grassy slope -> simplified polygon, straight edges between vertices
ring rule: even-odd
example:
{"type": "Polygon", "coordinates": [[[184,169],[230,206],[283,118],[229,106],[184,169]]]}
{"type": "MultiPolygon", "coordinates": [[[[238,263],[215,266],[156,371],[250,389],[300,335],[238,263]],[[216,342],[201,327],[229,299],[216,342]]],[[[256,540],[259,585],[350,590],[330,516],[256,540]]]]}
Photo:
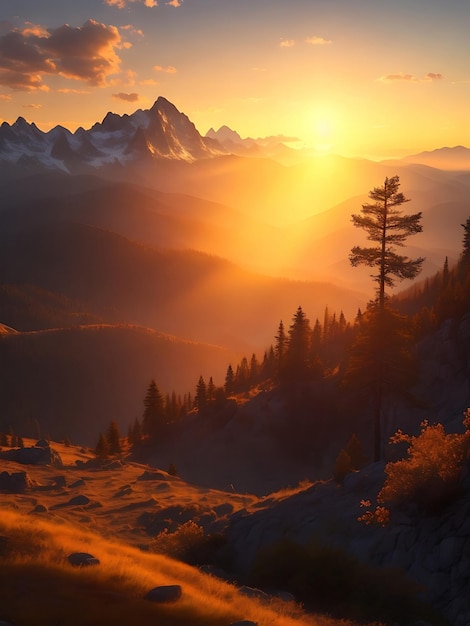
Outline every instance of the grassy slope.
{"type": "MultiPolygon", "coordinates": [[[[126,482],[131,483],[134,490],[124,502],[133,504],[148,497],[150,490],[156,492],[155,483],[135,480],[146,467],[130,464],[122,470],[103,472],[78,468],[73,465],[76,459],[86,460],[90,455],[79,448],[54,445],[62,454],[65,466],[62,470],[29,465],[28,472],[35,481],[43,485],[59,473],[65,475],[68,484],[80,476],[86,480],[79,492],[100,500],[101,507],[80,507],[52,509],[45,515],[29,515],[36,501],[50,505],[68,500],[74,493],[72,489],[32,492],[21,494],[0,494],[0,537],[8,538],[0,546],[0,618],[27,626],[50,626],[55,623],[64,626],[127,624],[171,626],[224,626],[241,619],[249,619],[262,626],[353,626],[351,622],[306,615],[296,603],[284,603],[276,599],[267,605],[239,594],[236,587],[189,566],[160,555],[145,553],[129,545],[133,537],[142,537],[132,520],[132,508],[122,507],[123,501],[116,502],[115,493],[126,482]],[[143,599],[147,591],[157,585],[181,584],[183,591],[182,601],[169,605],[155,605],[143,599]],[[67,555],[75,551],[90,552],[100,560],[100,565],[93,568],[73,568],[66,561],[67,555]]],[[[159,491],[153,506],[157,508],[168,504],[207,501],[213,505],[226,501],[235,509],[256,504],[257,498],[206,490],[167,476],[168,491],[159,491]]],[[[11,472],[26,469],[11,462],[2,462],[2,468],[11,472]]]]}

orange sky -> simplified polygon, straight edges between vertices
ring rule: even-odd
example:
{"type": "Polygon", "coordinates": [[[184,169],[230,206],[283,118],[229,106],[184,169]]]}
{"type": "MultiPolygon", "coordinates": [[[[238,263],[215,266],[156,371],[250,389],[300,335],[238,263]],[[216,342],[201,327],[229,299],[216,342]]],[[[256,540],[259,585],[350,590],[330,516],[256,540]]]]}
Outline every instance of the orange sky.
{"type": "Polygon", "coordinates": [[[83,0],[79,3],[59,0],[38,3],[30,0],[3,0],[0,27],[0,119],[11,123],[20,115],[46,130],[59,123],[73,130],[81,125],[87,128],[111,110],[120,114],[151,106],[160,94],[189,116],[201,133],[225,124],[245,136],[283,135],[320,152],[332,152],[350,156],[387,157],[460,144],[470,146],[468,107],[470,93],[469,42],[466,27],[470,13],[470,6],[460,0],[396,0],[392,3],[381,0],[157,0],[83,0]]]}

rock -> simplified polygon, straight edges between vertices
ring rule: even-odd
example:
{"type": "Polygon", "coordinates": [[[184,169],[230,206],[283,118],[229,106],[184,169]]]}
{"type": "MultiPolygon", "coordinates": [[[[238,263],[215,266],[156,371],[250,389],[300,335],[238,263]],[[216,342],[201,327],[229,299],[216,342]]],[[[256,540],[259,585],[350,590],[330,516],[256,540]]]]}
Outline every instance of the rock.
{"type": "Polygon", "coordinates": [[[224,503],[213,507],[213,511],[215,512],[217,516],[223,517],[227,515],[229,515],[233,513],[233,505],[230,503],[224,503]]]}
{"type": "Polygon", "coordinates": [[[153,472],[146,470],[145,472],[136,479],[139,481],[160,480],[166,480],[166,476],[165,476],[160,472],[153,472]]]}
{"type": "Polygon", "coordinates": [[[85,481],[82,477],[74,482],[68,487],[72,488],[76,488],[85,485],[85,481]]]}
{"type": "Polygon", "coordinates": [[[98,559],[91,554],[83,552],[78,552],[72,553],[67,557],[68,562],[72,565],[82,567],[99,565],[100,563],[99,559],[98,559]]]}
{"type": "Polygon", "coordinates": [[[60,475],[53,478],[52,481],[53,486],[57,488],[62,488],[66,487],[66,477],[62,475],[60,475]]]}
{"type": "Polygon", "coordinates": [[[40,440],[35,443],[35,447],[42,448],[50,448],[50,444],[47,440],[43,439],[40,440]]]}
{"type": "Polygon", "coordinates": [[[45,505],[41,504],[37,504],[31,512],[33,514],[47,513],[48,512],[48,508],[45,505]]]}
{"type": "Polygon", "coordinates": [[[85,505],[90,504],[91,500],[87,496],[80,494],[70,499],[67,504],[71,506],[81,505],[85,505]]]}
{"type": "Polygon", "coordinates": [[[0,452],[0,458],[17,462],[22,464],[39,465],[50,465],[56,467],[63,467],[62,460],[58,452],[47,445],[47,447],[37,446],[11,449],[0,452]]]}
{"type": "Polygon", "coordinates": [[[259,623],[248,620],[240,620],[242,621],[233,622],[228,626],[258,626],[258,624],[259,623]]]}
{"type": "Polygon", "coordinates": [[[462,553],[462,549],[465,542],[463,538],[448,536],[443,539],[439,546],[439,568],[442,570],[446,570],[450,569],[453,563],[461,557],[462,553]]]}
{"type": "Polygon", "coordinates": [[[180,585],[168,585],[166,586],[159,586],[152,589],[146,594],[145,599],[154,602],[159,603],[163,603],[176,602],[181,598],[182,594],[182,589],[180,585]]]}
{"type": "Polygon", "coordinates": [[[0,472],[0,491],[7,491],[13,493],[22,493],[33,486],[34,483],[26,472],[14,472],[10,474],[6,471],[0,472]]]}

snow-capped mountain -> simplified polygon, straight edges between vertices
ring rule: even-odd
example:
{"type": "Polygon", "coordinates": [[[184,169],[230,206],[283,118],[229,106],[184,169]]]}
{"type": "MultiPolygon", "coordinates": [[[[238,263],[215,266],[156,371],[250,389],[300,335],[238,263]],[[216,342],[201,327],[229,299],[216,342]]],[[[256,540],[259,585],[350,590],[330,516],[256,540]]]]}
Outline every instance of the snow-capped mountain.
{"type": "Polygon", "coordinates": [[[31,168],[59,169],[68,172],[72,172],[88,167],[98,168],[111,164],[124,164],[142,159],[158,159],[192,161],[217,156],[227,152],[217,140],[201,136],[189,118],[163,97],[159,97],[149,110],[138,110],[130,115],[120,115],[109,112],[101,122],[97,122],[88,131],[80,127],[73,133],[60,125],[47,132],[43,132],[33,123],[29,124],[24,118],[20,117],[11,125],[5,122],[0,127],[0,162],[31,168]]]}

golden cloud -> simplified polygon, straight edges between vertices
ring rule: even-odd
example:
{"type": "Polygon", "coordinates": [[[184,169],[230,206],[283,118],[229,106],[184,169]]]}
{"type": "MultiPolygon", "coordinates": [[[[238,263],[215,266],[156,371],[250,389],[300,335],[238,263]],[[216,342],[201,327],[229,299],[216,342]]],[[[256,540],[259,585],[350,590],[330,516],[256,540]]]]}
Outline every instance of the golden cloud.
{"type": "Polygon", "coordinates": [[[113,98],[121,100],[128,102],[134,102],[139,101],[140,97],[138,93],[121,93],[123,92],[119,93],[112,94],[113,98]]]}
{"type": "Polygon", "coordinates": [[[423,82],[428,82],[443,79],[443,75],[439,73],[435,73],[431,72],[427,74],[422,78],[418,78],[412,74],[400,72],[401,73],[389,74],[385,75],[377,79],[378,81],[383,82],[412,82],[416,83],[423,82]]]}
{"type": "Polygon", "coordinates": [[[99,23],[89,19],[82,27],[74,28],[66,24],[54,29],[46,29],[30,24],[22,31],[13,28],[0,38],[0,84],[16,90],[32,91],[50,89],[43,83],[43,77],[49,75],[57,75],[76,80],[80,80],[94,86],[106,86],[108,77],[119,72],[121,60],[116,51],[122,46],[122,39],[116,27],[99,23]]]}
{"type": "Polygon", "coordinates": [[[318,36],[312,36],[305,39],[305,43],[309,44],[310,45],[328,45],[333,43],[332,40],[328,40],[318,36]]]}

